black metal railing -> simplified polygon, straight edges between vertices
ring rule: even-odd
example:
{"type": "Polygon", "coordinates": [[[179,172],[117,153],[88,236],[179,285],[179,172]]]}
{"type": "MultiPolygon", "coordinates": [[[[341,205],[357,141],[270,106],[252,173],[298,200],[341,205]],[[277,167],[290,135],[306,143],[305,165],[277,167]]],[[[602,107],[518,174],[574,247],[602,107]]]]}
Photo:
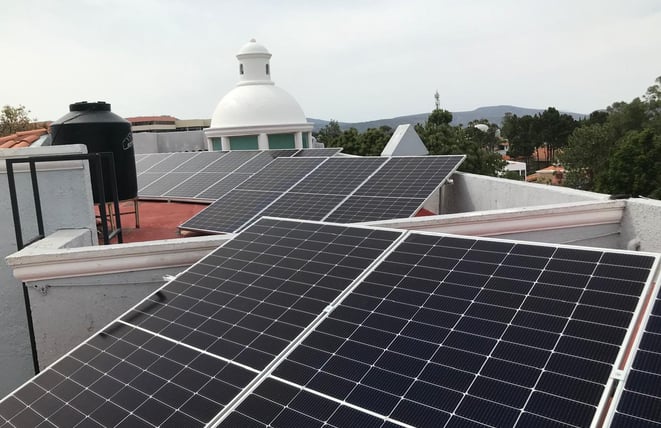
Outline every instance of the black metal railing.
{"type": "MultiPolygon", "coordinates": [[[[91,182],[94,193],[98,196],[99,210],[103,238],[106,245],[116,236],[118,243],[123,243],[118,194],[116,180],[113,154],[108,152],[103,153],[71,154],[37,156],[6,159],[6,166],[12,212],[16,238],[17,250],[21,250],[27,246],[45,237],[44,219],[43,214],[36,168],[37,163],[46,162],[86,160],[90,163],[91,182]],[[34,205],[38,231],[37,236],[26,241],[23,236],[16,184],[14,173],[14,164],[29,163],[30,178],[34,200],[34,205]],[[116,229],[109,231],[108,222],[107,204],[103,174],[103,159],[108,169],[107,175],[113,178],[110,183],[114,208],[116,229]]],[[[27,285],[23,282],[23,293],[35,373],[39,373],[39,364],[30,303],[27,285]]]]}

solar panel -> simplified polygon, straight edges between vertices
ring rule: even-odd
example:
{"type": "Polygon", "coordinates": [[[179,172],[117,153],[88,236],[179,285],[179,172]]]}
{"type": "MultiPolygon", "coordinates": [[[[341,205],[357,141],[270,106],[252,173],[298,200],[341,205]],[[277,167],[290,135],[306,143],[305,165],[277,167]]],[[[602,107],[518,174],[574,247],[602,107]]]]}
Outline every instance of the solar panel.
{"type": "Polygon", "coordinates": [[[190,160],[198,154],[197,152],[175,152],[177,153],[172,153],[160,162],[156,164],[149,169],[149,172],[169,173],[181,165],[190,160]]]}
{"type": "Polygon", "coordinates": [[[330,157],[335,155],[342,151],[342,148],[323,148],[319,149],[302,149],[297,152],[294,156],[299,157],[313,157],[317,156],[326,157],[330,157]]]}
{"type": "Polygon", "coordinates": [[[174,426],[201,427],[213,417],[256,376],[255,372],[120,323],[115,323],[57,362],[34,381],[21,388],[0,405],[0,414],[15,427],[52,426],[174,426]]]}
{"type": "Polygon", "coordinates": [[[193,175],[180,184],[168,191],[164,193],[164,196],[169,197],[175,197],[184,198],[189,197],[193,198],[197,195],[203,192],[223,179],[228,174],[224,173],[205,173],[201,172],[193,175]]]}
{"type": "Polygon", "coordinates": [[[372,174],[385,163],[386,158],[374,157],[372,158],[330,158],[316,169],[303,181],[291,189],[292,192],[344,195],[349,195],[372,174]]]}
{"type": "Polygon", "coordinates": [[[661,296],[657,290],[657,295],[650,303],[651,309],[642,327],[642,335],[633,356],[633,361],[619,398],[619,402],[611,423],[611,427],[661,427],[661,296]]]}
{"type": "Polygon", "coordinates": [[[243,173],[249,173],[251,174],[256,172],[273,161],[275,159],[279,157],[288,157],[294,155],[298,150],[268,150],[260,153],[256,156],[251,159],[240,167],[234,172],[243,173]]]}
{"type": "Polygon", "coordinates": [[[205,232],[212,232],[220,230],[232,231],[238,230],[244,225],[253,217],[255,212],[259,212],[280,196],[280,193],[276,192],[245,190],[234,189],[230,191],[225,195],[180,226],[181,229],[205,232]]]}
{"type": "Polygon", "coordinates": [[[319,165],[327,159],[325,158],[277,158],[249,179],[237,186],[237,189],[244,190],[256,190],[282,192],[287,190],[297,183],[319,165]]]}
{"type": "Polygon", "coordinates": [[[463,426],[469,423],[495,426],[588,426],[594,418],[638,303],[639,294],[648,279],[654,257],[636,256],[639,265],[631,265],[629,256],[592,251],[430,235],[412,234],[352,292],[275,370],[273,375],[317,393],[412,426],[463,426]],[[616,293],[603,289],[624,278],[632,278],[616,293]]]}
{"type": "MultiPolygon", "coordinates": [[[[272,427],[517,426],[598,426],[626,354],[623,345],[633,341],[634,325],[643,307],[641,296],[649,296],[659,261],[658,255],[526,243],[269,218],[263,218],[175,278],[117,320],[0,402],[0,422],[10,421],[11,426],[211,426],[272,427]]],[[[658,295],[646,325],[613,425],[622,426],[655,426],[659,409],[655,402],[660,310],[658,295]]]]}
{"type": "Polygon", "coordinates": [[[164,175],[141,188],[139,192],[141,197],[161,197],[166,193],[183,182],[191,177],[194,173],[170,173],[164,175]]]}
{"type": "Polygon", "coordinates": [[[306,194],[289,192],[286,193],[257,215],[262,216],[283,217],[307,220],[321,220],[336,206],[346,197],[339,195],[313,194],[306,194]]]}
{"type": "MultiPolygon", "coordinates": [[[[224,218],[223,224],[203,219],[204,230],[188,223],[200,223],[195,217],[183,224],[180,228],[210,232],[234,232],[240,229],[229,229],[230,226],[247,224],[252,219],[264,215],[339,222],[361,222],[410,217],[416,213],[424,202],[457,167],[465,156],[432,156],[428,157],[394,158],[278,158],[235,188],[239,190],[253,190],[277,192],[284,194],[271,208],[268,204],[255,204],[253,197],[246,200],[245,204],[251,205],[235,209],[235,215],[243,215],[244,219],[227,219],[226,208],[219,205],[213,205],[196,215],[211,219],[224,218]],[[381,190],[380,186],[392,185],[396,182],[395,189],[390,196],[367,195],[371,193],[389,193],[381,190]],[[345,195],[346,199],[318,195],[345,195]],[[331,201],[339,201],[339,205],[332,206],[331,201]],[[212,213],[219,208],[224,214],[212,213]],[[286,206],[285,201],[292,201],[286,206]]],[[[210,189],[196,197],[212,199],[221,196],[210,189]]],[[[245,203],[236,196],[232,202],[240,206],[245,203]]]]}
{"type": "Polygon", "coordinates": [[[248,174],[230,173],[203,191],[195,195],[198,199],[206,199],[215,201],[223,196],[250,177],[252,175],[248,174]]]}
{"type": "Polygon", "coordinates": [[[358,196],[351,196],[335,209],[330,212],[327,217],[321,218],[327,221],[345,223],[374,221],[381,220],[410,217],[415,214],[425,201],[425,198],[405,198],[358,196]]]}
{"type": "Polygon", "coordinates": [[[179,166],[173,169],[172,172],[190,172],[195,173],[200,171],[226,154],[226,152],[213,151],[209,152],[205,151],[197,152],[196,155],[179,166]]]}
{"type": "Polygon", "coordinates": [[[263,369],[298,335],[402,233],[394,231],[378,231],[366,229],[349,230],[345,227],[267,220],[252,226],[239,236],[193,267],[124,317],[124,321],[145,329],[259,370],[263,369]],[[324,249],[324,255],[317,254],[320,248],[324,249]]]}
{"type": "Polygon", "coordinates": [[[251,367],[265,367],[302,331],[400,236],[402,232],[275,220],[262,220],[180,275],[124,316],[68,354],[0,402],[0,421],[9,421],[10,426],[176,426],[195,427],[207,424],[245,389],[261,372],[251,367]]]}
{"type": "Polygon", "coordinates": [[[381,169],[356,191],[356,195],[391,197],[408,197],[412,198],[419,197],[426,198],[446,180],[459,166],[465,158],[464,154],[459,156],[434,156],[412,157],[391,157],[381,169]]]}
{"type": "Polygon", "coordinates": [[[136,165],[136,170],[138,175],[145,172],[155,165],[161,162],[168,157],[172,155],[172,153],[153,153],[148,155],[136,165]]]}
{"type": "Polygon", "coordinates": [[[163,174],[161,173],[152,173],[146,172],[137,176],[137,181],[138,189],[140,190],[146,187],[163,176],[163,174]]]}
{"type": "Polygon", "coordinates": [[[220,158],[203,169],[202,172],[233,172],[241,166],[260,153],[259,151],[230,151],[220,158]]]}

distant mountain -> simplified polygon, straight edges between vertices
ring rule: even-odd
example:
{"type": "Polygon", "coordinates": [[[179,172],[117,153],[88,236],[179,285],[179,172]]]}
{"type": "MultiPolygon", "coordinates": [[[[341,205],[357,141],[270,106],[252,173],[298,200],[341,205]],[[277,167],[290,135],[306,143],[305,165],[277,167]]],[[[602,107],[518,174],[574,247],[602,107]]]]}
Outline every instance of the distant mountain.
{"type": "MultiPolygon", "coordinates": [[[[456,126],[460,124],[465,125],[472,121],[482,119],[487,119],[490,123],[494,123],[500,125],[505,114],[510,112],[518,116],[531,115],[543,112],[546,109],[536,109],[504,105],[499,106],[493,106],[481,107],[471,111],[452,112],[453,116],[452,125],[456,126]]],[[[388,119],[382,119],[364,122],[349,123],[347,122],[339,122],[340,128],[344,130],[351,128],[356,128],[359,132],[363,132],[370,128],[377,128],[381,126],[388,126],[394,129],[401,124],[415,124],[425,122],[430,113],[421,113],[417,114],[397,117],[388,119]]],[[[308,118],[308,121],[314,124],[313,132],[317,132],[322,127],[328,124],[330,121],[320,119],[308,118]]],[[[560,111],[573,116],[576,120],[587,116],[584,114],[560,111]]]]}

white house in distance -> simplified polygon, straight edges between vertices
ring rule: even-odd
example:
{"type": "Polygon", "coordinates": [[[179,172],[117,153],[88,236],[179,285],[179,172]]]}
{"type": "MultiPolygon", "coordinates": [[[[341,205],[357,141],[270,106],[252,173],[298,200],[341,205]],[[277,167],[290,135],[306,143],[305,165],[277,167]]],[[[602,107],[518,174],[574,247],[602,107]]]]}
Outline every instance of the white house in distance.
{"type": "Polygon", "coordinates": [[[288,149],[299,148],[307,148],[311,146],[313,124],[308,122],[300,106],[290,94],[275,85],[271,78],[270,62],[271,54],[263,45],[252,39],[240,49],[237,55],[240,79],[235,88],[225,95],[218,104],[213,114],[210,127],[204,131],[208,150],[288,149]]]}

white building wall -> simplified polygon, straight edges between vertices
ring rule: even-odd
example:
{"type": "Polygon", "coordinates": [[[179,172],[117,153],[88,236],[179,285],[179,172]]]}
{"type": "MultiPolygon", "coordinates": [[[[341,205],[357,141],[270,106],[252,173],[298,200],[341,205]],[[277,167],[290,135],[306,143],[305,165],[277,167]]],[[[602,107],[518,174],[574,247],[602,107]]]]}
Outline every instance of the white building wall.
{"type": "MultiPolygon", "coordinates": [[[[3,220],[0,229],[0,396],[4,396],[34,374],[21,281],[14,278],[11,268],[5,263],[5,257],[17,250],[5,163],[5,158],[39,155],[86,153],[86,147],[82,145],[70,145],[4,150],[0,152],[0,216],[3,220]]],[[[86,162],[72,161],[54,163],[37,167],[39,187],[46,235],[62,228],[86,228],[90,235],[89,241],[96,244],[97,238],[89,169],[86,162]]],[[[37,229],[32,192],[28,172],[15,173],[18,191],[24,241],[28,241],[37,236],[37,229]]],[[[14,164],[15,171],[20,167],[14,164]]]]}
{"type": "Polygon", "coordinates": [[[517,181],[460,172],[456,172],[452,177],[453,184],[444,186],[442,190],[441,203],[441,214],[503,209],[544,205],[596,200],[609,200],[609,195],[577,190],[563,187],[517,181]]]}

